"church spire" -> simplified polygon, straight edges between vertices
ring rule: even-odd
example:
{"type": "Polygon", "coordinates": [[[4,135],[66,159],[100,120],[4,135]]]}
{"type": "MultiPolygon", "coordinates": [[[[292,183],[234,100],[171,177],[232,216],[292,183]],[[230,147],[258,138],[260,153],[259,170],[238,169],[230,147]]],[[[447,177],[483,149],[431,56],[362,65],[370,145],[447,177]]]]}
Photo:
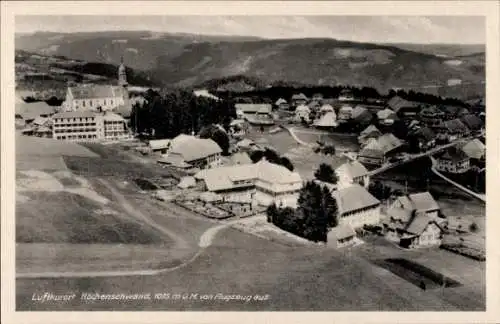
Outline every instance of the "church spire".
{"type": "Polygon", "coordinates": [[[118,69],[118,81],[119,85],[125,87],[129,84],[127,84],[126,72],[126,68],[124,64],[123,56],[122,54],[120,62],[122,62],[121,63],[118,69]]]}

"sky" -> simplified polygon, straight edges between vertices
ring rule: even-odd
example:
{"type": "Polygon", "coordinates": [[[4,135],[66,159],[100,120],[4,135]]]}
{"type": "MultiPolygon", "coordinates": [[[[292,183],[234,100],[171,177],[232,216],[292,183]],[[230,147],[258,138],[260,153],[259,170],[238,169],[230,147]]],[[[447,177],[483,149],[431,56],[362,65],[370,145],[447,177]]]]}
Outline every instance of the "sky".
{"type": "Polygon", "coordinates": [[[15,16],[16,33],[29,33],[39,31],[68,32],[134,30],[143,30],[174,33],[178,32],[199,34],[253,36],[264,38],[333,38],[352,41],[386,43],[425,43],[484,44],[486,37],[484,17],[474,16],[97,16],[15,16]]]}

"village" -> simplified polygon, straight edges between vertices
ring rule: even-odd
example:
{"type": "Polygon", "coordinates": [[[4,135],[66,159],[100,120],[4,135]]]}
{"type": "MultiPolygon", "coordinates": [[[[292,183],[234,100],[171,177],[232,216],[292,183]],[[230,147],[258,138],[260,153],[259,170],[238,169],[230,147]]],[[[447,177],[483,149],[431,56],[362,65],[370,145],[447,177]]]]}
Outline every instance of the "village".
{"type": "MultiPolygon", "coordinates": [[[[234,103],[235,116],[225,124],[205,125],[205,133],[182,133],[170,138],[157,138],[154,130],[138,131],[137,108],[148,103],[148,94],[130,97],[125,66],[122,61],[117,74],[117,85],[69,84],[61,106],[50,106],[44,101],[26,102],[19,96],[16,103],[16,133],[25,141],[37,138],[96,147],[114,157],[89,169],[102,167],[107,176],[113,176],[112,162],[118,168],[123,157],[158,170],[147,176],[135,176],[127,180],[135,183],[137,192],[154,203],[158,213],[170,214],[173,205],[189,213],[263,239],[288,245],[330,249],[344,253],[353,253],[371,260],[387,258],[384,267],[424,289],[435,286],[454,286],[458,281],[438,273],[442,264],[453,263],[453,270],[443,270],[447,274],[461,267],[460,259],[485,261],[484,220],[486,157],[484,103],[476,102],[468,108],[449,105],[436,105],[404,99],[396,94],[387,100],[360,100],[347,88],[333,99],[322,93],[296,93],[288,98],[261,98],[260,102],[243,98],[234,103]]],[[[220,103],[227,100],[202,89],[193,91],[193,96],[220,103]]]]}

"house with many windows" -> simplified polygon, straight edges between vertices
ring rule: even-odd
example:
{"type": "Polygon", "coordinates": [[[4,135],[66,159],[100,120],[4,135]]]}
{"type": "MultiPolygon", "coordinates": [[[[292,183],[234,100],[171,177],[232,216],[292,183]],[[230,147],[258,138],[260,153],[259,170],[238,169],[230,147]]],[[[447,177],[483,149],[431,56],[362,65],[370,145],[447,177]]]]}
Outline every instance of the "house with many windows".
{"type": "Polygon", "coordinates": [[[262,158],[258,163],[252,164],[243,164],[203,170],[194,175],[197,180],[202,182],[204,190],[214,193],[222,197],[224,201],[239,202],[253,202],[262,205],[267,206],[274,203],[278,206],[287,207],[296,207],[300,189],[301,189],[303,184],[300,176],[297,172],[292,172],[283,166],[271,163],[262,158]]]}
{"type": "Polygon", "coordinates": [[[442,152],[435,157],[436,163],[436,170],[443,172],[458,174],[463,173],[469,171],[471,167],[470,158],[463,150],[455,147],[452,147],[442,152]]]}
{"type": "Polygon", "coordinates": [[[81,142],[93,142],[104,138],[104,126],[103,119],[95,113],[90,111],[71,111],[67,112],[61,112],[52,116],[53,124],[53,139],[81,142]]]}

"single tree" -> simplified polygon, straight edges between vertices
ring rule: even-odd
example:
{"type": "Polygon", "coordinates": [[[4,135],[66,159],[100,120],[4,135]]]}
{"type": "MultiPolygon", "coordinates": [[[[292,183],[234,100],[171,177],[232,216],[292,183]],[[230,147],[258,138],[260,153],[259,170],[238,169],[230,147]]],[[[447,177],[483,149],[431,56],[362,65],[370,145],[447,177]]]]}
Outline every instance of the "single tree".
{"type": "Polygon", "coordinates": [[[336,175],[333,169],[330,165],[325,163],[321,163],[318,168],[315,172],[314,175],[316,179],[325,182],[336,184],[338,180],[336,175]]]}

